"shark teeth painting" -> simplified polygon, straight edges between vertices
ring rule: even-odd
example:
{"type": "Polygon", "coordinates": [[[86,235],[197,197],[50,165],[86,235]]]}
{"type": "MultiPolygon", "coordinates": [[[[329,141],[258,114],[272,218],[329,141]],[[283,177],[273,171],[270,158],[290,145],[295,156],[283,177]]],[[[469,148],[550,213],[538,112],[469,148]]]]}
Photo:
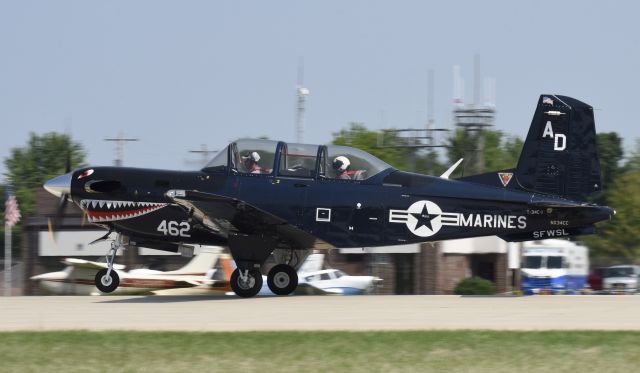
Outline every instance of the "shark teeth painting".
{"type": "Polygon", "coordinates": [[[158,210],[168,205],[167,203],[141,202],[126,201],[100,200],[86,199],[81,201],[81,208],[87,212],[87,217],[88,221],[97,223],[111,221],[124,220],[138,217],[158,210]]]}

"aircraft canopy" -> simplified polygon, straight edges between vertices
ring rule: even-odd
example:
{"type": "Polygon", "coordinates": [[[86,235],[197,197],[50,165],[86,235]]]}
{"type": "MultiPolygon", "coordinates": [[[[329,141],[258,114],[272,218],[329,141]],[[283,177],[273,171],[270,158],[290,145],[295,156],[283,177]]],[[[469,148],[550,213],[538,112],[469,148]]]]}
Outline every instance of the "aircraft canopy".
{"type": "Polygon", "coordinates": [[[203,170],[209,172],[221,172],[229,170],[239,173],[264,174],[275,175],[284,177],[317,178],[315,177],[350,180],[365,180],[392,166],[366,152],[352,147],[332,145],[318,145],[289,143],[259,139],[241,139],[232,143],[226,148],[220,151],[207,165],[203,170]]]}

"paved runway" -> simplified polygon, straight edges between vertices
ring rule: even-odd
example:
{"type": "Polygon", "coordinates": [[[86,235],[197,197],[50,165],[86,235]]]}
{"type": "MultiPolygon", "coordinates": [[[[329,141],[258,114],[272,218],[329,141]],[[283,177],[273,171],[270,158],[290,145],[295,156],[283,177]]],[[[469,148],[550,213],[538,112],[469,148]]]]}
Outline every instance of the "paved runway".
{"type": "Polygon", "coordinates": [[[414,330],[477,329],[512,330],[640,330],[640,296],[554,296],[498,297],[422,296],[328,296],[260,297],[249,299],[226,297],[213,298],[204,296],[178,297],[167,296],[87,297],[22,297],[0,298],[0,330],[63,330],[76,329],[99,330],[166,330],[211,331],[288,330],[414,330]]]}

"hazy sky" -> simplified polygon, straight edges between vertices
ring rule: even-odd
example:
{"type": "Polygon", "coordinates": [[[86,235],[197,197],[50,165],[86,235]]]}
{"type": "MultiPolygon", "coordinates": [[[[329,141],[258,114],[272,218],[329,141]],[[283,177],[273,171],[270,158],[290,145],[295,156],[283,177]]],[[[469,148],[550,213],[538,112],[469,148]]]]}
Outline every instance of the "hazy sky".
{"type": "Polygon", "coordinates": [[[295,139],[295,90],[298,60],[304,58],[304,82],[311,92],[307,102],[305,142],[326,143],[351,121],[364,122],[369,128],[423,126],[427,117],[427,70],[435,70],[435,117],[439,126],[451,126],[452,93],[452,65],[461,65],[468,102],[473,96],[473,62],[475,53],[480,54],[483,75],[496,78],[497,129],[525,137],[539,93],[556,93],[572,96],[595,106],[598,131],[619,131],[629,150],[640,135],[638,88],[640,84],[640,3],[636,1],[435,1],[84,1],[0,1],[0,124],[4,132],[0,139],[0,156],[4,159],[12,147],[25,145],[29,132],[67,131],[87,148],[89,164],[110,165],[115,157],[113,144],[102,141],[119,133],[142,140],[125,148],[125,165],[142,167],[192,169],[199,157],[188,152],[205,144],[211,149],[221,148],[231,139],[248,136],[263,136],[290,141],[295,139]]]}

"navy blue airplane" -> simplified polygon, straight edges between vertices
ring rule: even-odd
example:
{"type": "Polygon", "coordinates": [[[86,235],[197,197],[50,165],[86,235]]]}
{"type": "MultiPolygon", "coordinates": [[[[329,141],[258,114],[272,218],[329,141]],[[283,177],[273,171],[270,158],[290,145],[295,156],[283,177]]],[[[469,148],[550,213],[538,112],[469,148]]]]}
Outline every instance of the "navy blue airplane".
{"type": "Polygon", "coordinates": [[[312,249],[386,246],[480,236],[496,235],[507,241],[520,241],[589,234],[595,233],[594,223],[612,218],[615,210],[586,202],[586,197],[602,189],[597,149],[593,107],[572,98],[556,95],[541,95],[517,167],[453,180],[448,178],[459,162],[439,177],[400,171],[364,151],[345,146],[296,144],[277,141],[244,139],[231,143],[200,171],[175,171],[114,167],[83,168],[49,180],[43,187],[61,199],[61,207],[70,199],[84,210],[89,221],[109,231],[103,239],[116,232],[108,257],[108,268],[96,273],[95,284],[103,292],[112,292],[119,284],[119,278],[112,268],[116,250],[121,247],[140,246],[176,252],[184,245],[227,245],[237,266],[231,278],[232,290],[243,298],[258,294],[262,284],[261,267],[273,252],[278,262],[267,275],[268,286],[275,294],[286,295],[294,291],[298,282],[295,268],[312,249]]]}

